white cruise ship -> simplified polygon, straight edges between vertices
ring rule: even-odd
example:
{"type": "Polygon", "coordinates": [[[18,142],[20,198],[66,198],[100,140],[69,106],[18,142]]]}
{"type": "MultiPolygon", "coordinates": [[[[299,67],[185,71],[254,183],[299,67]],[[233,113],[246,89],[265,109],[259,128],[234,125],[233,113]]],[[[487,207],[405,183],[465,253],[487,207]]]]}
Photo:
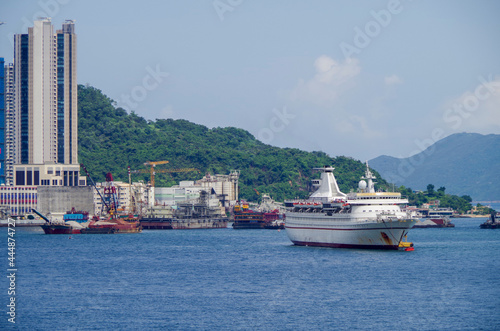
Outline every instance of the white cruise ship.
{"type": "Polygon", "coordinates": [[[285,227],[290,240],[296,245],[344,248],[395,249],[413,250],[413,244],[406,242],[406,235],[408,231],[416,223],[417,219],[413,219],[409,213],[401,210],[400,206],[407,204],[408,200],[401,197],[401,193],[387,192],[375,192],[374,185],[374,178],[367,164],[366,174],[359,183],[358,193],[345,194],[340,191],[333,173],[334,168],[330,167],[318,168],[321,172],[321,179],[313,181],[313,185],[319,188],[306,200],[285,201],[287,209],[285,227]]]}

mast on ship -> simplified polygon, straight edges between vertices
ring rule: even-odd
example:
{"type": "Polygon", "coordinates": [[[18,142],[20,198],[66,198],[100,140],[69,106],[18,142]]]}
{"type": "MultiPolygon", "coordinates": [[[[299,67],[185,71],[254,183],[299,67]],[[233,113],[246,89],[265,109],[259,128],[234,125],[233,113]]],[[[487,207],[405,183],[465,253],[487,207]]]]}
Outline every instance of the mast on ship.
{"type": "Polygon", "coordinates": [[[368,163],[368,161],[366,161],[366,168],[365,175],[361,177],[362,181],[360,181],[359,186],[360,189],[366,193],[375,193],[374,184],[376,184],[376,182],[372,181],[377,178],[372,174],[372,173],[369,168],[368,163]],[[367,183],[365,182],[362,180],[367,180],[367,183]],[[366,185],[363,185],[363,183],[366,183],[366,185]]]}

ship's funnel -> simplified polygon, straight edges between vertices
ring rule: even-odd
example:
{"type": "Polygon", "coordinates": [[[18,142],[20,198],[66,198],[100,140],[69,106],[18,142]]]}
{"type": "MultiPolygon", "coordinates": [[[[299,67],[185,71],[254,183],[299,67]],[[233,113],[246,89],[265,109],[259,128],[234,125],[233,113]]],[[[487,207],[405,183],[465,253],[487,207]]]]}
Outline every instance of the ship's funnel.
{"type": "Polygon", "coordinates": [[[315,168],[315,170],[321,170],[321,177],[320,184],[317,190],[310,196],[312,199],[324,201],[329,201],[336,198],[341,198],[346,196],[346,194],[342,193],[339,188],[333,173],[334,167],[325,167],[323,168],[315,168]]]}

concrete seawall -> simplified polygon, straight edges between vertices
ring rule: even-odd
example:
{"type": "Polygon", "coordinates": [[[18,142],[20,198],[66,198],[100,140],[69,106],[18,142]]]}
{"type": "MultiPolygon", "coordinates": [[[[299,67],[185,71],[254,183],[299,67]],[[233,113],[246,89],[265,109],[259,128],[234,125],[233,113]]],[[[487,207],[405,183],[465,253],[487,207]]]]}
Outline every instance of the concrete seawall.
{"type": "Polygon", "coordinates": [[[81,187],[48,187],[38,186],[38,195],[37,210],[43,214],[58,214],[67,212],[74,208],[77,210],[87,211],[90,215],[95,213],[94,208],[92,187],[87,186],[81,187]]]}

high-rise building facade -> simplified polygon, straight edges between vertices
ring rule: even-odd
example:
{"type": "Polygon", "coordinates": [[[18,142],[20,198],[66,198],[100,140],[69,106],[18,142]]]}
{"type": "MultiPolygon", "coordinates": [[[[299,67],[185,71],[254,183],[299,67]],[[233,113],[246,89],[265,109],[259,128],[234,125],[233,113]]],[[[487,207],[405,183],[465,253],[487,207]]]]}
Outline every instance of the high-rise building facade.
{"type": "Polygon", "coordinates": [[[62,30],[58,30],[56,35],[57,41],[57,48],[56,52],[57,60],[57,159],[58,163],[69,164],[78,164],[78,120],[77,97],[77,87],[76,38],[74,21],[68,20],[62,24],[62,30]]]}
{"type": "Polygon", "coordinates": [[[4,62],[4,58],[0,58],[0,185],[5,184],[6,180],[5,179],[5,83],[4,62]]]}
{"type": "Polygon", "coordinates": [[[69,20],[63,23],[62,28],[55,33],[50,18],[44,18],[34,22],[34,26],[29,28],[27,34],[18,34],[14,36],[14,102],[11,126],[9,130],[12,137],[12,148],[9,155],[13,162],[11,178],[14,185],[69,186],[86,185],[85,177],[79,178],[78,147],[77,64],[75,24],[69,20]],[[65,165],[58,176],[53,165],[65,165]]]}
{"type": "Polygon", "coordinates": [[[13,171],[15,147],[14,144],[14,118],[15,112],[14,105],[15,107],[14,98],[14,65],[11,63],[4,67],[5,71],[4,72],[5,110],[4,143],[5,151],[4,149],[5,165],[5,185],[13,185],[13,171]]]}
{"type": "Polygon", "coordinates": [[[15,147],[14,160],[15,164],[42,164],[46,162],[52,162],[66,164],[78,164],[77,128],[78,124],[77,111],[76,43],[74,21],[66,21],[61,29],[54,35],[53,26],[49,18],[34,22],[34,27],[28,28],[28,34],[18,34],[14,36],[15,99],[14,134],[15,147]]]}
{"type": "Polygon", "coordinates": [[[42,164],[48,161],[57,161],[57,139],[56,104],[57,100],[56,85],[55,46],[53,28],[50,19],[35,21],[33,27],[28,28],[28,34],[19,34],[14,36],[15,95],[15,144],[17,150],[15,164],[42,164]]]}

